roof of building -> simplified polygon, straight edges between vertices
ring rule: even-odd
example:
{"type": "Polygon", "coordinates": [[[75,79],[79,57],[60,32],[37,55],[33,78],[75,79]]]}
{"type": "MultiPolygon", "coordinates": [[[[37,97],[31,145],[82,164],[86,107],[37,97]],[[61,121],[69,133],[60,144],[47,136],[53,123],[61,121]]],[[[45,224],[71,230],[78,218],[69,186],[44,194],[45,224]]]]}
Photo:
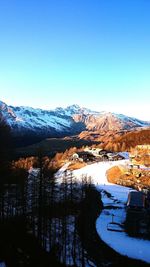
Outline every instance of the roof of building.
{"type": "Polygon", "coordinates": [[[145,196],[143,193],[144,192],[135,191],[131,191],[128,196],[128,199],[127,206],[133,207],[137,206],[135,207],[144,207],[145,203],[144,204],[145,196]]]}

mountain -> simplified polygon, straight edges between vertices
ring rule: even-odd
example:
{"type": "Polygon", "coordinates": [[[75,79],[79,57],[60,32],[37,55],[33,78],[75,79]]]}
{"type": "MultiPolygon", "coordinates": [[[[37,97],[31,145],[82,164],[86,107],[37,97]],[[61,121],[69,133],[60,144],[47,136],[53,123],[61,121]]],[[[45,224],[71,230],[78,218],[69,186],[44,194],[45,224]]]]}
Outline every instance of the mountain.
{"type": "Polygon", "coordinates": [[[101,112],[97,114],[78,114],[73,116],[74,120],[77,122],[81,121],[85,123],[86,127],[87,130],[94,131],[115,131],[126,130],[131,129],[137,127],[142,127],[150,125],[150,123],[143,121],[130,117],[121,114],[117,114],[108,112],[101,112]]]}
{"type": "Polygon", "coordinates": [[[60,137],[72,135],[81,133],[83,131],[118,131],[132,129],[136,127],[141,127],[150,126],[150,123],[133,118],[120,114],[110,113],[102,111],[103,112],[97,112],[86,108],[82,108],[77,105],[72,105],[65,108],[60,107],[53,110],[45,110],[22,106],[18,107],[9,106],[0,100],[0,111],[3,117],[10,126],[14,137],[18,140],[27,140],[27,143],[32,143],[37,140],[38,141],[43,139],[47,137],[60,137]]]}

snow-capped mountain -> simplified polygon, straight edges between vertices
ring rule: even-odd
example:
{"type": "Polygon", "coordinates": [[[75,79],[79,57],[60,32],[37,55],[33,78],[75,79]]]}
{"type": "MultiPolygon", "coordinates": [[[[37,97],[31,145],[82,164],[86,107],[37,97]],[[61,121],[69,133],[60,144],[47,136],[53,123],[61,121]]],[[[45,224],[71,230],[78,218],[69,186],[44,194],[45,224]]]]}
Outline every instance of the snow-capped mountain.
{"type": "Polygon", "coordinates": [[[0,100],[0,111],[3,117],[10,126],[12,130],[13,136],[26,136],[24,135],[40,136],[40,138],[51,137],[65,136],[79,133],[84,130],[97,131],[104,131],[113,130],[117,131],[127,129],[131,129],[137,127],[141,127],[150,126],[150,123],[126,116],[125,115],[105,112],[97,112],[86,108],[82,108],[77,105],[68,106],[67,108],[63,108],[59,107],[54,110],[48,110],[36,109],[29,107],[22,107],[24,106],[17,107],[9,106],[0,100]]]}
{"type": "Polygon", "coordinates": [[[82,131],[82,124],[80,123],[76,123],[72,117],[73,114],[79,112],[79,107],[78,107],[74,105],[66,108],[67,109],[58,108],[54,110],[49,110],[35,109],[31,107],[26,107],[22,106],[18,107],[9,106],[3,102],[1,100],[0,102],[0,113],[1,111],[3,117],[10,126],[12,130],[12,131],[15,135],[29,133],[42,134],[45,136],[51,135],[49,136],[56,136],[74,133],[80,132],[81,129],[82,131]]]}
{"type": "Polygon", "coordinates": [[[87,130],[94,131],[115,131],[126,130],[131,129],[137,127],[141,127],[150,126],[150,123],[148,122],[142,121],[135,118],[129,117],[122,114],[118,114],[107,112],[101,112],[98,114],[76,114],[73,116],[74,120],[78,122],[81,121],[85,123],[86,127],[87,130]]]}

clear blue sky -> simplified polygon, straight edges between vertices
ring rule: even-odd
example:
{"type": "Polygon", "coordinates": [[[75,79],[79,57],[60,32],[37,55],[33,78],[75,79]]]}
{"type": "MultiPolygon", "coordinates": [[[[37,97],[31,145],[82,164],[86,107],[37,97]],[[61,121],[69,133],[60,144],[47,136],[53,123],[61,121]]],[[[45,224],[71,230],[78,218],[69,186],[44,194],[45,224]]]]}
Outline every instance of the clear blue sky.
{"type": "Polygon", "coordinates": [[[0,99],[9,104],[16,105],[24,105],[49,109],[59,106],[65,106],[76,103],[97,110],[108,110],[123,113],[150,120],[150,44],[150,0],[0,0],[0,99]]]}

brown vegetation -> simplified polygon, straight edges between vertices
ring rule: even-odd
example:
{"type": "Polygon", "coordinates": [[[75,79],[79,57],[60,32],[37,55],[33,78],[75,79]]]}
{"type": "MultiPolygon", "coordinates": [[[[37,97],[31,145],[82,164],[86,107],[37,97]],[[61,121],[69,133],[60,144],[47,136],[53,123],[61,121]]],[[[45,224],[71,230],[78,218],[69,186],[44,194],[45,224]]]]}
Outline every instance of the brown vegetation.
{"type": "Polygon", "coordinates": [[[119,166],[117,166],[110,168],[107,172],[107,177],[108,181],[112,183],[121,185],[136,188],[134,189],[139,189],[145,187],[146,187],[150,188],[150,173],[148,170],[144,170],[133,168],[130,169],[126,167],[123,168],[121,165],[121,169],[119,166]]]}
{"type": "Polygon", "coordinates": [[[118,167],[120,166],[115,166],[113,167],[107,171],[107,178],[110,183],[117,183],[118,179],[122,174],[122,172],[120,168],[118,167]]]}
{"type": "Polygon", "coordinates": [[[130,131],[125,130],[119,131],[111,131],[113,130],[105,131],[93,131],[95,132],[90,131],[86,131],[82,132],[79,136],[79,138],[87,140],[90,140],[99,142],[100,143],[94,146],[97,146],[103,148],[107,150],[116,151],[114,152],[123,151],[129,151],[137,145],[140,144],[150,144],[150,129],[139,129],[138,127],[138,129],[130,131]]]}
{"type": "Polygon", "coordinates": [[[109,142],[105,145],[105,149],[117,151],[129,151],[133,148],[139,144],[150,144],[150,129],[143,129],[145,130],[140,130],[128,132],[123,134],[122,135],[117,137],[113,139],[113,143],[112,141],[107,141],[109,142]]]}
{"type": "Polygon", "coordinates": [[[73,162],[69,165],[68,169],[71,170],[76,170],[81,168],[87,165],[85,164],[87,163],[83,162],[75,161],[77,162],[73,162]]]}
{"type": "Polygon", "coordinates": [[[131,151],[130,155],[132,163],[135,164],[144,165],[148,167],[150,166],[150,145],[139,145],[141,146],[137,146],[133,149],[131,149],[131,151]]]}

